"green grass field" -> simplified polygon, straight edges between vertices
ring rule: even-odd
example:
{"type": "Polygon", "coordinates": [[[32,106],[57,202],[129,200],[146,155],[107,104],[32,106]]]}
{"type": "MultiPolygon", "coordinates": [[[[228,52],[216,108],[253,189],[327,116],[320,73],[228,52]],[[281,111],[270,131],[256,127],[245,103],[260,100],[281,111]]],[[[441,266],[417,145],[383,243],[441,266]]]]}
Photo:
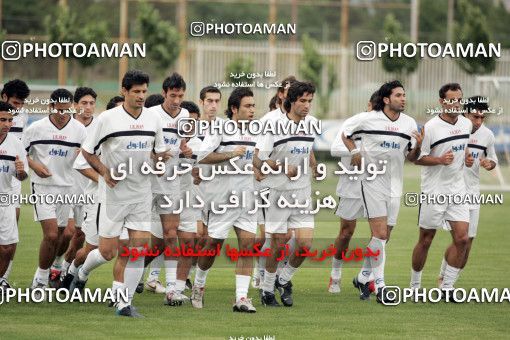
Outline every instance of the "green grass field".
{"type": "MultiPolygon", "coordinates": [[[[232,313],[235,289],[234,265],[229,267],[213,268],[208,277],[204,310],[195,310],[189,305],[178,308],[163,306],[163,296],[147,292],[135,296],[134,302],[145,319],[130,319],[116,317],[111,309],[102,304],[14,303],[0,305],[0,339],[21,338],[203,338],[256,337],[263,339],[264,335],[274,336],[278,339],[301,338],[437,338],[508,338],[510,333],[509,303],[497,304],[408,303],[393,307],[385,307],[376,303],[375,298],[368,302],[361,302],[350,281],[358,270],[358,266],[348,265],[343,271],[342,293],[333,296],[327,292],[330,268],[329,261],[315,268],[302,268],[294,278],[294,304],[293,308],[267,309],[261,306],[256,290],[250,288],[249,294],[254,300],[257,314],[232,313]]],[[[508,227],[510,219],[509,196],[507,192],[504,205],[482,206],[478,235],[475,241],[468,264],[457,283],[456,287],[499,288],[510,287],[510,272],[508,227]]],[[[411,254],[418,235],[417,220],[417,207],[402,206],[397,226],[387,247],[386,284],[404,287],[409,286],[411,254]]],[[[39,224],[34,222],[32,208],[23,206],[20,224],[20,241],[9,282],[16,287],[29,287],[36,268],[41,231],[39,224]]],[[[424,287],[434,288],[442,255],[451,238],[447,232],[438,232],[430,250],[422,281],[424,287]]],[[[315,237],[334,240],[338,231],[338,222],[331,211],[323,211],[316,218],[315,237]]],[[[88,288],[107,288],[111,286],[112,264],[107,264],[94,272],[89,279],[88,288]]],[[[419,168],[406,164],[404,192],[419,192],[419,168]]],[[[315,186],[319,191],[334,195],[337,179],[331,176],[315,186]]],[[[355,238],[369,237],[368,224],[364,221],[359,223],[355,238]]],[[[485,173],[483,180],[494,180],[485,173]]]]}

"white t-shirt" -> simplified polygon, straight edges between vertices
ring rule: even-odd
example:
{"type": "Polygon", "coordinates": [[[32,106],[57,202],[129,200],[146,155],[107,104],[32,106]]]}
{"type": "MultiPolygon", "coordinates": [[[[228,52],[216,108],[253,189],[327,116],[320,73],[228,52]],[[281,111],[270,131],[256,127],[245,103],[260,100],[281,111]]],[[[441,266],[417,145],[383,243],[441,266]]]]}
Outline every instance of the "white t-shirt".
{"type": "Polygon", "coordinates": [[[28,120],[28,115],[25,109],[22,108],[17,115],[13,117],[13,124],[10,130],[9,129],[9,133],[14,135],[20,140],[22,140],[24,129],[26,128],[28,120]]]}
{"type": "Polygon", "coordinates": [[[62,128],[58,129],[47,116],[31,124],[26,130],[23,137],[23,142],[25,149],[30,157],[35,161],[39,162],[46,166],[52,175],[46,178],[41,178],[33,171],[31,171],[31,182],[42,185],[63,186],[73,186],[75,173],[72,169],[72,165],[83,142],[86,136],[86,129],[82,124],[71,118],[67,124],[62,128]]]}
{"type": "Polygon", "coordinates": [[[428,121],[425,125],[425,133],[421,149],[420,159],[425,156],[429,155],[435,157],[440,157],[450,150],[453,152],[454,158],[452,163],[447,165],[423,166],[421,170],[421,191],[426,194],[466,193],[464,178],[465,153],[472,128],[472,123],[466,118],[460,115],[455,124],[448,123],[438,115],[428,121]]]}
{"type": "Polygon", "coordinates": [[[118,182],[114,188],[109,188],[101,177],[99,181],[98,194],[100,202],[106,202],[110,204],[129,204],[142,202],[151,199],[151,180],[149,175],[144,175],[141,171],[142,163],[146,162],[150,165],[155,164],[151,158],[151,152],[161,153],[166,150],[163,138],[161,119],[153,112],[143,108],[139,116],[135,118],[121,105],[101,113],[97,118],[97,125],[95,129],[86,139],[82,149],[91,154],[96,153],[101,148],[100,161],[109,169],[113,169],[116,173],[120,164],[125,164],[124,170],[128,171],[130,162],[132,166],[131,173],[118,182]]]}
{"type": "Polygon", "coordinates": [[[14,163],[17,155],[19,158],[24,164],[25,172],[29,173],[28,172],[28,163],[26,157],[26,153],[20,140],[14,135],[8,133],[4,141],[0,143],[0,192],[5,193],[12,193],[12,178],[16,176],[15,165],[14,163]]]}
{"type": "Polygon", "coordinates": [[[352,117],[348,124],[344,124],[344,132],[346,137],[353,138],[361,136],[361,152],[365,165],[366,170],[370,163],[375,164],[378,169],[382,170],[383,166],[387,166],[384,174],[377,175],[372,181],[366,181],[365,179],[372,176],[365,171],[362,176],[363,186],[366,182],[373,190],[391,197],[399,197],[402,195],[403,181],[403,169],[405,158],[409,151],[416,145],[416,141],[412,134],[413,131],[417,131],[417,125],[415,120],[404,113],[400,113],[399,117],[394,121],[388,118],[383,111],[370,111],[361,113],[352,117]],[[387,160],[386,164],[380,163],[387,160]]]}
{"type": "MultiPolygon", "coordinates": [[[[74,194],[75,194],[79,195],[84,193],[86,188],[88,185],[90,180],[86,177],[80,174],[79,176],[75,176],[74,194]]],[[[88,125],[84,125],[86,130],[86,135],[90,134],[93,130],[96,124],[96,118],[92,118],[88,125]]],[[[74,164],[73,163],[73,168],[75,168],[74,165],[79,157],[77,157],[74,164]]],[[[86,163],[86,161],[82,155],[81,158],[85,161],[86,163]]],[[[89,166],[85,168],[91,168],[89,164],[89,166]]],[[[82,124],[82,123],[78,121],[78,122],[82,124]]],[[[80,154],[81,156],[81,151],[80,154]]]]}

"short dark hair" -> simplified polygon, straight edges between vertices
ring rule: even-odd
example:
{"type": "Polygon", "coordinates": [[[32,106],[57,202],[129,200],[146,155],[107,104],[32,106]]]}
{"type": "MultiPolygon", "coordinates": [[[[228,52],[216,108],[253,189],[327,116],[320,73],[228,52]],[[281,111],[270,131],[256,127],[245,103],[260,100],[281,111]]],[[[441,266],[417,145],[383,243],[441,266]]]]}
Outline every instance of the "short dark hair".
{"type": "Polygon", "coordinates": [[[226,116],[230,119],[232,119],[233,114],[232,107],[239,109],[241,102],[242,98],[247,97],[253,97],[253,93],[249,88],[245,87],[238,87],[233,90],[228,99],[228,106],[225,112],[226,116]]]}
{"type": "Polygon", "coordinates": [[[68,90],[63,88],[58,88],[51,93],[50,98],[50,99],[56,103],[57,103],[62,99],[69,102],[69,103],[73,102],[73,97],[72,93],[68,90]]]}
{"type": "Polygon", "coordinates": [[[138,70],[128,70],[130,71],[126,72],[123,78],[121,83],[123,88],[124,88],[129,91],[134,85],[141,85],[145,84],[149,85],[149,78],[148,74],[142,71],[138,70]]]}
{"type": "Polygon", "coordinates": [[[277,103],[279,99],[277,95],[276,95],[272,97],[269,103],[269,108],[272,112],[272,110],[276,110],[277,108],[277,103]]]}
{"type": "Polygon", "coordinates": [[[106,106],[106,110],[109,110],[117,106],[117,104],[125,101],[124,97],[120,96],[113,96],[109,101],[106,106]]]}
{"type": "Polygon", "coordinates": [[[205,86],[200,92],[200,98],[202,101],[206,98],[206,94],[209,93],[216,93],[220,94],[220,99],[221,97],[221,92],[217,87],[211,86],[205,86]]]}
{"type": "Polygon", "coordinates": [[[15,115],[17,114],[16,109],[10,104],[6,102],[2,101],[0,101],[0,112],[7,112],[12,114],[15,115]]]}
{"type": "Polygon", "coordinates": [[[376,105],[376,104],[378,100],[379,95],[379,91],[375,91],[374,94],[373,92],[369,100],[370,104],[371,102],[372,108],[376,105]]]}
{"type": "Polygon", "coordinates": [[[284,93],[285,90],[287,86],[289,86],[298,81],[295,76],[290,75],[281,81],[281,86],[277,88],[277,93],[274,98],[275,98],[276,102],[275,104],[275,108],[276,110],[276,105],[281,105],[282,103],[279,97],[278,98],[278,93],[284,93]]]}
{"type": "Polygon", "coordinates": [[[390,97],[393,90],[394,89],[399,87],[404,88],[401,82],[397,80],[392,80],[394,81],[387,82],[382,85],[377,92],[377,98],[375,104],[376,105],[372,104],[373,106],[373,110],[378,111],[379,111],[383,110],[385,106],[384,99],[385,97],[389,98],[390,97]]]}
{"type": "Polygon", "coordinates": [[[181,89],[186,90],[186,84],[183,78],[180,74],[179,74],[175,72],[172,74],[163,81],[163,83],[162,87],[165,93],[170,89],[181,89]]]}
{"type": "Polygon", "coordinates": [[[164,97],[160,94],[152,94],[146,98],[144,105],[147,109],[148,108],[155,106],[160,105],[164,102],[164,97]]]}
{"type": "Polygon", "coordinates": [[[200,110],[199,108],[194,102],[190,101],[183,101],[181,104],[181,108],[185,108],[188,112],[193,113],[197,113],[199,116],[200,114],[200,110]]]}
{"type": "Polygon", "coordinates": [[[315,86],[310,82],[303,82],[297,81],[291,85],[288,90],[287,97],[284,103],[284,108],[288,113],[291,108],[291,103],[295,102],[306,93],[313,94],[315,93],[315,86]]]}
{"type": "Polygon", "coordinates": [[[477,95],[478,96],[473,96],[469,98],[468,97],[468,101],[464,106],[464,111],[465,109],[464,116],[466,113],[470,113],[474,110],[479,111],[486,111],[490,108],[486,102],[481,102],[484,97],[477,95]]]}
{"type": "Polygon", "coordinates": [[[23,80],[17,79],[13,79],[15,80],[11,80],[4,84],[4,86],[1,92],[1,96],[5,94],[8,98],[14,97],[18,98],[22,100],[26,99],[30,94],[30,90],[27,85],[23,80]]]}
{"type": "Polygon", "coordinates": [[[97,98],[97,94],[96,93],[92,88],[88,87],[79,87],[75,90],[74,97],[74,102],[77,103],[78,103],[80,99],[87,95],[93,96],[94,100],[97,98]]]}
{"type": "Polygon", "coordinates": [[[450,90],[452,91],[456,91],[458,90],[462,91],[460,84],[456,83],[449,83],[442,86],[439,91],[439,96],[441,99],[445,99],[446,97],[446,92],[450,90]]]}

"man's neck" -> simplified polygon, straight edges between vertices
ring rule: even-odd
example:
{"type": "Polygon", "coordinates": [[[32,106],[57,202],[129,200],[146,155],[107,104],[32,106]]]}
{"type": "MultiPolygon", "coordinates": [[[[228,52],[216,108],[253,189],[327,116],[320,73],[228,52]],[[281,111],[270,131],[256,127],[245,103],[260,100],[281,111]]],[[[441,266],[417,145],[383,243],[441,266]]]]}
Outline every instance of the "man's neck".
{"type": "Polygon", "coordinates": [[[0,144],[3,143],[3,142],[6,138],[8,133],[0,133],[0,144]]]}
{"type": "Polygon", "coordinates": [[[50,114],[49,118],[53,123],[53,124],[59,128],[59,129],[63,127],[68,123],[71,118],[70,116],[66,115],[65,116],[65,117],[60,118],[56,118],[57,116],[55,115],[60,115],[60,113],[56,113],[58,114],[50,114]]]}
{"type": "Polygon", "coordinates": [[[173,117],[174,117],[180,112],[180,108],[179,110],[171,110],[169,106],[166,102],[163,102],[162,107],[163,105],[164,110],[168,113],[173,117]]]}
{"type": "Polygon", "coordinates": [[[136,108],[128,107],[123,104],[122,104],[125,111],[129,113],[132,116],[136,118],[141,114],[142,110],[142,108],[136,108]]]}
{"type": "Polygon", "coordinates": [[[440,112],[440,117],[444,120],[452,124],[455,124],[457,122],[458,116],[452,117],[446,113],[442,112],[441,114],[440,112]]]}
{"type": "Polygon", "coordinates": [[[295,122],[296,123],[300,123],[298,122],[302,120],[303,118],[304,120],[304,117],[302,118],[296,114],[292,111],[288,113],[287,114],[288,119],[289,119],[295,122]]]}
{"type": "Polygon", "coordinates": [[[391,120],[395,120],[399,117],[400,113],[385,107],[383,110],[383,111],[391,120]]]}
{"type": "Polygon", "coordinates": [[[93,116],[86,117],[82,114],[76,114],[72,117],[80,122],[85,126],[87,126],[92,121],[93,117],[93,116]]]}

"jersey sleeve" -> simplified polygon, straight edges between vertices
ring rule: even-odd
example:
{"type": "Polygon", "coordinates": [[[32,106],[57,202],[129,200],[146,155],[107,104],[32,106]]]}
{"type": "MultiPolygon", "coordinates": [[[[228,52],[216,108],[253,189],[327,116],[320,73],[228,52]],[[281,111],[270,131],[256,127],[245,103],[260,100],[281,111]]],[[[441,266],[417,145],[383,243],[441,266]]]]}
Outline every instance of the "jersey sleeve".
{"type": "Polygon", "coordinates": [[[498,160],[497,155],[495,151],[495,138],[492,132],[487,146],[487,153],[486,158],[493,161],[497,164],[498,164],[498,160]]]}
{"type": "Polygon", "coordinates": [[[342,140],[343,128],[340,128],[331,146],[331,155],[334,157],[342,157],[349,156],[350,152],[349,151],[345,145],[342,140]]]}
{"type": "Polygon", "coordinates": [[[81,170],[85,169],[92,168],[86,160],[81,151],[76,158],[73,164],[73,168],[77,170],[81,170]]]}
{"type": "Polygon", "coordinates": [[[105,137],[103,134],[103,115],[100,115],[97,119],[96,125],[87,135],[85,139],[82,144],[82,149],[88,153],[92,154],[96,154],[98,151],[103,138],[105,137]]]}
{"type": "Polygon", "coordinates": [[[205,158],[211,153],[215,151],[220,145],[222,138],[223,137],[219,134],[207,134],[204,139],[201,145],[202,145],[201,149],[198,155],[197,156],[197,161],[199,162],[205,158]]]}
{"type": "Polygon", "coordinates": [[[157,121],[156,119],[157,125],[156,123],[157,126],[154,144],[154,149],[155,153],[161,153],[166,151],[166,147],[164,142],[163,131],[163,124],[159,116],[158,117],[157,121]]]}
{"type": "Polygon", "coordinates": [[[32,126],[28,127],[23,135],[22,140],[22,145],[25,150],[26,154],[30,154],[31,148],[30,143],[32,142],[33,138],[33,134],[35,130],[34,127],[34,125],[30,125],[32,126]]]}
{"type": "Polygon", "coordinates": [[[431,149],[430,149],[432,137],[432,131],[431,127],[426,125],[425,123],[424,129],[425,129],[423,141],[422,142],[420,155],[418,159],[421,159],[422,157],[430,155],[430,153],[431,149]]]}
{"type": "Polygon", "coordinates": [[[22,143],[18,140],[16,141],[19,143],[16,143],[17,147],[17,155],[22,162],[23,162],[25,172],[28,173],[29,169],[27,158],[27,154],[25,149],[24,148],[22,143]]]}
{"type": "Polygon", "coordinates": [[[258,155],[259,159],[263,161],[268,160],[270,155],[273,150],[274,140],[274,135],[270,133],[269,133],[265,135],[260,135],[258,139],[257,140],[255,148],[259,150],[259,151],[258,155]]]}

